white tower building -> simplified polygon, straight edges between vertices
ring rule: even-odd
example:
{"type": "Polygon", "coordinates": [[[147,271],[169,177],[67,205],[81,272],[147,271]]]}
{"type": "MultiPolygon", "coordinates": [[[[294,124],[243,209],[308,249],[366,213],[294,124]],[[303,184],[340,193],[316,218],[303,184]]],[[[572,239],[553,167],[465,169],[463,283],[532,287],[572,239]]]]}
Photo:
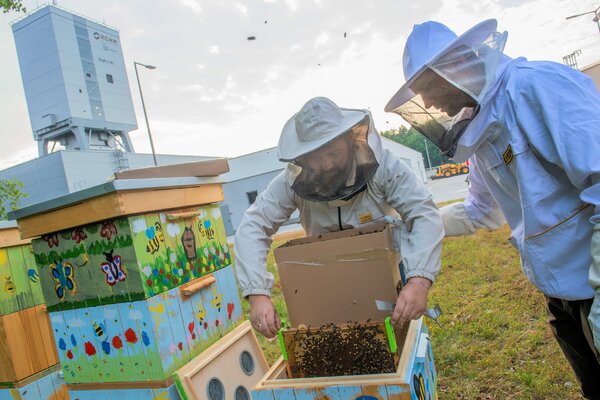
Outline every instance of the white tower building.
{"type": "MultiPolygon", "coordinates": [[[[137,128],[137,124],[128,81],[119,34],[117,30],[60,8],[54,5],[48,5],[15,22],[12,26],[34,139],[38,142],[39,155],[43,156],[57,150],[100,150],[115,151],[117,155],[123,152],[134,152],[128,132],[137,128]]],[[[128,167],[123,164],[120,169],[128,167]]]]}

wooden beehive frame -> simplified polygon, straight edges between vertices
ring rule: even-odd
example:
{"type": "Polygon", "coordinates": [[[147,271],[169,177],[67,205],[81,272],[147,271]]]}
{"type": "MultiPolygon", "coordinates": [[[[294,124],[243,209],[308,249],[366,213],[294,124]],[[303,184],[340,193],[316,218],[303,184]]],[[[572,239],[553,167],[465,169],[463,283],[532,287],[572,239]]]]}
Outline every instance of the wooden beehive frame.
{"type": "MultiPolygon", "coordinates": [[[[398,364],[399,360],[395,333],[388,318],[384,321],[366,321],[337,324],[330,324],[320,327],[304,327],[280,330],[279,337],[283,357],[287,362],[287,372],[289,377],[298,378],[310,377],[306,370],[314,371],[329,362],[334,364],[337,371],[336,376],[355,375],[348,364],[355,362],[347,357],[360,357],[362,351],[369,354],[366,360],[381,363],[380,370],[376,373],[393,373],[398,364]],[[326,357],[325,362],[313,363],[315,357],[326,357]],[[337,346],[337,350],[331,348],[337,346]]],[[[365,366],[364,361],[362,366],[354,371],[372,370],[378,366],[365,366]]],[[[319,376],[328,376],[322,372],[319,376]]]]}
{"type": "Polygon", "coordinates": [[[310,389],[321,390],[331,386],[359,386],[364,388],[377,387],[389,385],[394,386],[401,386],[409,389],[409,377],[410,367],[414,361],[417,343],[417,335],[422,323],[422,319],[415,321],[411,321],[407,329],[406,339],[403,344],[396,372],[384,374],[352,376],[309,378],[290,378],[287,372],[286,361],[281,357],[276,361],[255,388],[255,390],[282,389],[310,389]]]}

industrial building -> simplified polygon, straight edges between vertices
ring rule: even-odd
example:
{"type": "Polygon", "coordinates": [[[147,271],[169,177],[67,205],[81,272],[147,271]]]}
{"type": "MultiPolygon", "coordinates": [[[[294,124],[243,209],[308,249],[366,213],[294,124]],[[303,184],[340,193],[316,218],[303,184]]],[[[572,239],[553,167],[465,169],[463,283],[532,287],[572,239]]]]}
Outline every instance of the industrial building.
{"type": "MultiPolygon", "coordinates": [[[[154,166],[153,155],[135,153],[129,135],[137,126],[119,33],[116,29],[54,5],[47,5],[18,20],[12,25],[34,140],[38,142],[39,158],[0,171],[0,179],[18,179],[24,183],[23,191],[29,196],[20,202],[21,207],[44,201],[106,182],[116,171],[154,166]]],[[[234,234],[246,209],[253,203],[256,197],[287,164],[278,161],[275,147],[229,159],[230,172],[222,176],[225,199],[222,205],[224,223],[228,235],[234,234]]],[[[383,137],[383,145],[403,160],[421,180],[426,181],[423,159],[420,153],[383,137]]],[[[208,156],[157,155],[158,166],[212,159],[208,156]]],[[[292,223],[298,215],[292,215],[292,223]]]]}

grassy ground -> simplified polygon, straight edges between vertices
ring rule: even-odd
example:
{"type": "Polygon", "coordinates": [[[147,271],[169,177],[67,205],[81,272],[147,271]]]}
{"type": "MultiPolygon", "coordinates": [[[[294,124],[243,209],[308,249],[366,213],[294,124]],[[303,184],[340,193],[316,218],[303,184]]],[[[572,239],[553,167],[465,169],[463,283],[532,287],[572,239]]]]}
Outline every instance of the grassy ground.
{"type": "MultiPolygon", "coordinates": [[[[445,314],[439,319],[444,327],[440,330],[435,324],[429,324],[433,349],[439,380],[439,399],[581,399],[575,378],[553,337],[546,321],[543,297],[526,279],[520,269],[517,253],[508,243],[509,229],[505,227],[495,232],[482,232],[470,237],[444,239],[443,266],[430,295],[430,306],[439,302],[445,314]]],[[[277,277],[273,298],[283,320],[288,318],[273,257],[271,252],[268,261],[268,268],[277,277]]],[[[261,338],[261,343],[270,365],[279,357],[280,351],[276,342],[271,343],[261,338]]],[[[279,238],[273,246],[280,244],[286,238],[279,238]]],[[[248,304],[244,301],[246,316],[248,304]]]]}

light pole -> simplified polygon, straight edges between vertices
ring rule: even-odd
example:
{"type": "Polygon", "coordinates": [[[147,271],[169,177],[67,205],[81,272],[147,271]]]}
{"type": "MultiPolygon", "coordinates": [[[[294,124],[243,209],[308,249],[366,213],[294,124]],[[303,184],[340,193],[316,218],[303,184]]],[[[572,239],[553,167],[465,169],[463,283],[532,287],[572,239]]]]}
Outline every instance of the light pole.
{"type": "Polygon", "coordinates": [[[590,11],[566,17],[567,20],[585,15],[592,14],[596,15],[595,16],[593,19],[593,22],[596,22],[598,27],[599,33],[600,31],[600,17],[598,13],[599,9],[600,11],[600,6],[593,11],[590,11]]]}
{"type": "Polygon", "coordinates": [[[431,168],[431,163],[429,155],[427,143],[427,139],[424,138],[424,140],[426,152],[428,163],[428,169],[431,168]]]}
{"type": "Polygon", "coordinates": [[[147,127],[148,134],[150,141],[154,163],[155,166],[158,166],[155,150],[152,136],[149,123],[142,92],[137,67],[139,65],[151,70],[156,68],[155,66],[139,63],[134,60],[134,67],[138,86],[142,103],[143,110],[147,127]]]}

